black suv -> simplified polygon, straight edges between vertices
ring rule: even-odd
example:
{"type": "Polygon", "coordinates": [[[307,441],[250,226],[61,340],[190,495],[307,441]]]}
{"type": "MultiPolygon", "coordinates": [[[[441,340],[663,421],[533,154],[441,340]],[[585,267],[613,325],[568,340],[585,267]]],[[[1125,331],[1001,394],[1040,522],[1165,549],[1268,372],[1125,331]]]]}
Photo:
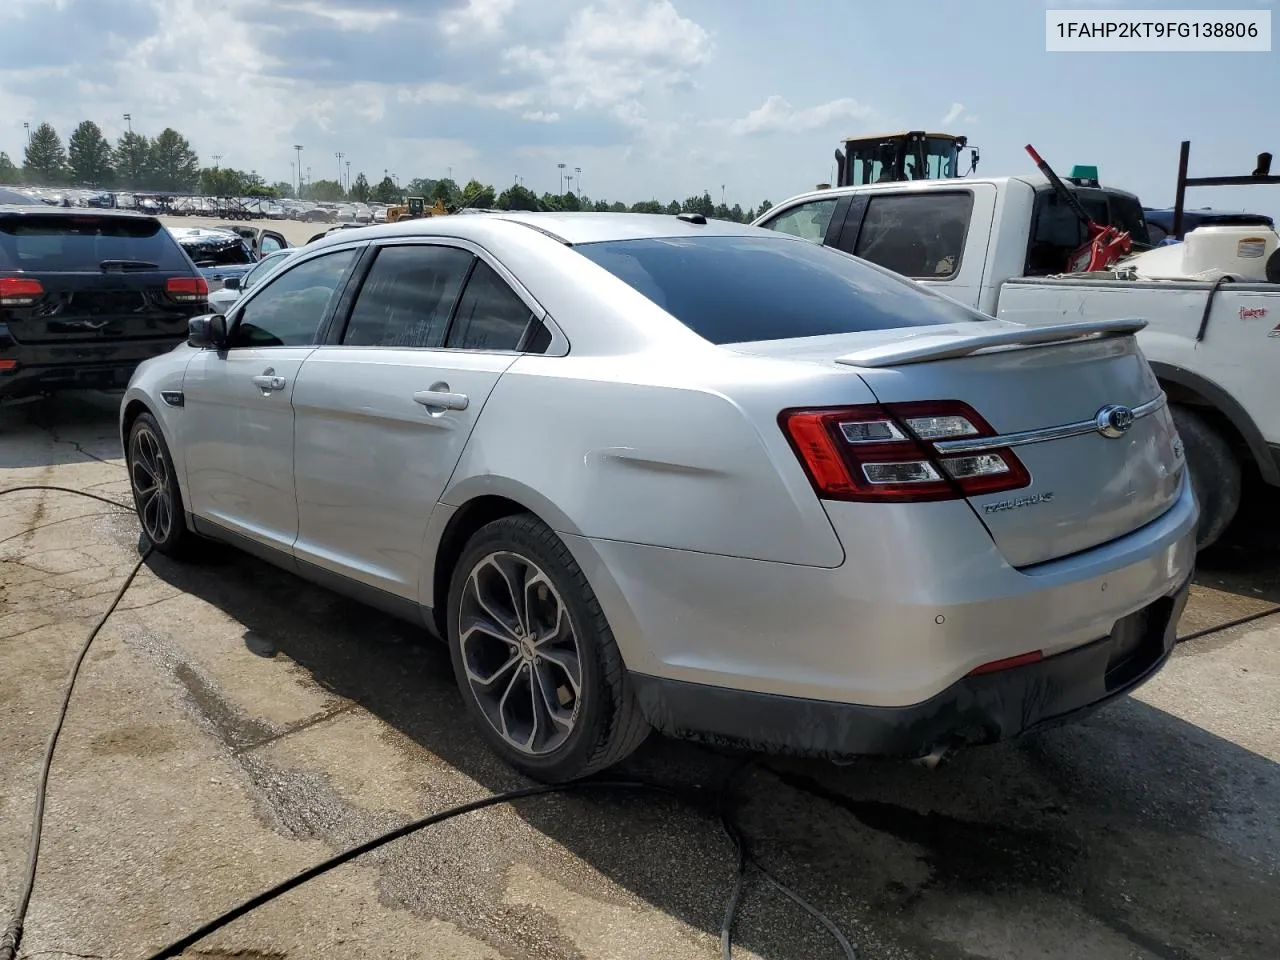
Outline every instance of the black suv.
{"type": "Polygon", "coordinates": [[[138,363],[186,341],[188,318],[207,312],[208,285],[187,254],[156,217],[127,212],[0,204],[0,399],[64,389],[123,389],[138,363]]]}

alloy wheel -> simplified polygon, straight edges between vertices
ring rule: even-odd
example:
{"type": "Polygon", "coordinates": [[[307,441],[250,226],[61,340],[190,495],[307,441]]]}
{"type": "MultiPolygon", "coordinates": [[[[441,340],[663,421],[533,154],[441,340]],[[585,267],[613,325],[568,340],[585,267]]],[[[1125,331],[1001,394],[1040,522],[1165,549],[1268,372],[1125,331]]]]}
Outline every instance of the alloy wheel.
{"type": "Polygon", "coordinates": [[[462,661],[470,690],[490,726],[512,749],[529,756],[548,755],[563,745],[573,732],[580,716],[582,675],[580,646],[568,607],[546,573],[533,561],[509,550],[487,554],[473,566],[464,583],[459,600],[458,633],[462,661]]]}
{"type": "Polygon", "coordinates": [[[140,522],[147,537],[154,543],[166,543],[173,525],[173,502],[164,452],[159,440],[149,428],[143,427],[134,432],[130,460],[130,477],[140,522]]]}

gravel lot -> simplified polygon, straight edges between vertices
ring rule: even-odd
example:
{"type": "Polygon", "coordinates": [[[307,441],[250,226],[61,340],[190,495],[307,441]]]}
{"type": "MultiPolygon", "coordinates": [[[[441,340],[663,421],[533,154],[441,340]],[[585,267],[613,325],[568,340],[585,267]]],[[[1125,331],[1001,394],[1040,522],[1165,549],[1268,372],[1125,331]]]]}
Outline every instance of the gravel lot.
{"type": "MultiPolygon", "coordinates": [[[[197,567],[150,559],[87,658],[54,764],[41,865],[22,955],[139,958],[295,871],[400,822],[522,783],[487,752],[464,719],[443,648],[416,631],[243,556],[225,553],[197,567]]],[[[1276,960],[1280,943],[1280,615],[1188,641],[1155,681],[1081,725],[961,755],[931,771],[911,764],[767,761],[743,778],[741,821],[761,862],[833,917],[867,958],[1276,960]]],[[[408,838],[303,886],[203,941],[187,956],[273,960],[341,955],[372,958],[714,958],[734,865],[732,849],[708,813],[655,796],[565,795],[484,811],[408,838]]],[[[138,532],[131,515],[63,493],[33,491],[0,499],[0,906],[7,911],[23,863],[38,761],[73,654],[137,557],[138,532]]],[[[112,396],[87,393],[0,408],[0,487],[51,483],[127,499],[112,396]]],[[[1280,602],[1280,530],[1274,498],[1256,497],[1232,540],[1205,561],[1182,630],[1195,632],[1280,602]]],[[[836,958],[836,946],[810,918],[752,874],[735,934],[735,957],[836,958]]],[[[699,747],[652,738],[625,770],[679,785],[715,785],[737,761],[699,747]]]]}

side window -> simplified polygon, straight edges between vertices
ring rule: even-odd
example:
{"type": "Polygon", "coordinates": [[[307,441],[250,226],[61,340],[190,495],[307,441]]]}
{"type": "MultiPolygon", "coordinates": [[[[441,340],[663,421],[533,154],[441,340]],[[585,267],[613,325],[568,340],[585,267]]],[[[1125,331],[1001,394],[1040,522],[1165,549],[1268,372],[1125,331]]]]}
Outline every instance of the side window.
{"type": "Polygon", "coordinates": [[[459,302],[454,322],[450,330],[447,346],[453,348],[483,350],[518,350],[533,317],[531,311],[498,274],[482,260],[478,260],[459,302]]]}
{"type": "Polygon", "coordinates": [[[473,257],[471,253],[457,248],[437,245],[386,246],[378,251],[375,261],[361,287],[342,339],[344,346],[442,347],[451,313],[473,257]]]}
{"type": "Polygon", "coordinates": [[[857,256],[912,279],[950,279],[959,272],[973,205],[973,194],[966,191],[952,193],[932,192],[913,194],[879,195],[871,197],[853,252],[857,256]]]}
{"type": "Polygon", "coordinates": [[[766,228],[816,242],[822,243],[838,201],[836,197],[804,203],[761,225],[766,228]]]}
{"type": "Polygon", "coordinates": [[[273,252],[283,249],[282,245],[277,238],[268,235],[262,238],[260,246],[260,253],[264,256],[273,252]]]}
{"type": "Polygon", "coordinates": [[[257,294],[241,308],[229,339],[229,347],[297,346],[313,343],[320,324],[357,251],[350,249],[326,254],[266,278],[257,294]]]}

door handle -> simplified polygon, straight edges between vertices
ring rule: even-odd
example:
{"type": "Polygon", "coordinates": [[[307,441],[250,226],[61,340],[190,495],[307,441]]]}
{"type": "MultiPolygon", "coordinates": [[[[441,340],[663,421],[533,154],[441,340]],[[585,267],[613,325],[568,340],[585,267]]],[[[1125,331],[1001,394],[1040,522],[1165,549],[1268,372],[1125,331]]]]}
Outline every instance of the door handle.
{"type": "Polygon", "coordinates": [[[275,391],[280,391],[284,389],[286,385],[286,380],[282,377],[273,375],[271,371],[269,370],[263,374],[250,378],[255,386],[259,387],[265,394],[275,391]]]}
{"type": "Polygon", "coordinates": [[[412,397],[415,402],[429,409],[461,411],[467,409],[469,402],[468,395],[433,389],[415,392],[412,397]]]}

